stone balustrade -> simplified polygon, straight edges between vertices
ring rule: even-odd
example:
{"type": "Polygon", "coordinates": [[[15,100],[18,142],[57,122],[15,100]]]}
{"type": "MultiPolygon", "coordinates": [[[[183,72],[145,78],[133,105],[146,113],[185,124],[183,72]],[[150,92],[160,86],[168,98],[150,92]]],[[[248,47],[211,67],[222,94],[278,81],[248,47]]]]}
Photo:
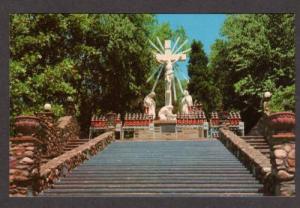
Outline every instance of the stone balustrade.
{"type": "MultiPolygon", "coordinates": [[[[254,128],[250,131],[249,135],[261,135],[265,137],[270,146],[271,151],[270,156],[271,171],[266,173],[262,181],[264,184],[266,193],[278,196],[295,196],[295,132],[295,114],[291,112],[280,112],[276,113],[272,113],[268,115],[263,115],[254,128]]],[[[221,135],[220,140],[230,149],[236,152],[237,157],[243,161],[247,158],[245,163],[248,167],[254,164],[256,169],[262,169],[259,164],[255,165],[259,160],[261,164],[266,165],[265,159],[261,158],[258,153],[249,147],[247,147],[247,143],[237,136],[225,129],[220,129],[221,135]],[[252,163],[253,159],[257,160],[257,162],[252,163]],[[239,153],[243,152],[243,156],[239,153]]],[[[258,174],[265,174],[266,170],[258,174]]]]}
{"type": "Polygon", "coordinates": [[[40,171],[39,188],[36,192],[40,192],[45,189],[50,187],[57,179],[64,176],[71,170],[76,167],[84,161],[88,159],[102,150],[110,143],[115,139],[114,132],[110,131],[112,132],[107,132],[95,138],[84,144],[77,147],[70,151],[68,151],[61,155],[51,160],[45,164],[41,166],[40,171]]]}
{"type": "Polygon", "coordinates": [[[55,168],[55,173],[59,172],[61,174],[60,167],[67,168],[69,170],[78,164],[97,152],[110,142],[112,137],[107,135],[101,136],[102,139],[97,138],[83,145],[68,152],[64,153],[64,148],[67,144],[69,140],[79,140],[79,135],[80,129],[76,119],[71,116],[64,116],[55,121],[53,113],[49,112],[44,112],[40,113],[37,113],[36,116],[20,116],[18,122],[16,130],[18,136],[10,138],[10,168],[9,175],[10,187],[9,192],[10,196],[31,196],[42,190],[44,186],[48,186],[54,178],[52,164],[56,164],[58,159],[64,161],[59,167],[55,168]],[[51,170],[48,176],[46,170],[51,170]],[[48,166],[41,165],[44,163],[48,164],[48,166]]]}
{"type": "Polygon", "coordinates": [[[264,190],[261,190],[266,194],[271,194],[271,188],[268,181],[270,180],[271,170],[271,164],[269,159],[258,150],[256,149],[239,136],[225,127],[220,128],[220,133],[219,140],[246,166],[258,180],[264,184],[264,190]]]}
{"type": "Polygon", "coordinates": [[[53,116],[50,112],[45,112],[43,113],[38,113],[37,115],[40,119],[41,130],[37,132],[37,137],[43,144],[42,157],[50,159],[55,157],[63,153],[63,150],[69,139],[70,140],[79,139],[80,128],[75,118],[71,116],[65,116],[60,118],[56,121],[54,121],[53,116]]]}
{"type": "Polygon", "coordinates": [[[93,139],[88,142],[77,147],[72,150],[68,151],[61,155],[52,159],[41,166],[41,146],[42,142],[32,136],[18,136],[10,139],[11,144],[10,151],[10,173],[9,171],[10,188],[9,192],[10,196],[14,196],[18,197],[23,196],[32,196],[46,188],[51,187],[54,181],[63,176],[71,170],[103,149],[103,148],[114,140],[114,132],[107,132],[93,139]]]}

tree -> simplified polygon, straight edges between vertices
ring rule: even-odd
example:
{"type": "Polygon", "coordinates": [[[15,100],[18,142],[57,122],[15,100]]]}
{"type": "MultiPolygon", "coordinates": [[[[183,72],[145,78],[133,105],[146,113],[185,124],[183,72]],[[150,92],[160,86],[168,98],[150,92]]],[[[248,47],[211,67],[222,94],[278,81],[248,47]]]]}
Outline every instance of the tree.
{"type": "Polygon", "coordinates": [[[231,110],[241,110],[243,107],[243,103],[234,89],[234,84],[239,78],[239,73],[233,73],[232,62],[228,57],[229,53],[228,45],[226,41],[221,39],[217,39],[213,45],[211,46],[211,50],[208,67],[212,74],[211,74],[213,81],[217,87],[220,93],[220,106],[221,106],[220,110],[230,111],[231,110]]]}
{"type": "Polygon", "coordinates": [[[283,109],[283,100],[289,100],[290,104],[290,110],[294,110],[295,97],[292,91],[295,87],[295,52],[294,29],[294,15],[290,14],[257,14],[253,15],[229,15],[224,24],[222,30],[223,40],[217,40],[212,48],[212,52],[210,58],[210,67],[219,78],[215,78],[223,95],[222,102],[229,109],[235,106],[242,111],[242,115],[246,123],[246,129],[250,129],[261,115],[261,102],[262,96],[265,91],[271,91],[274,95],[271,101],[273,110],[283,109]]]}
{"type": "MultiPolygon", "coordinates": [[[[72,85],[64,79],[72,73],[74,62],[68,56],[66,45],[67,40],[64,35],[66,31],[66,23],[64,15],[45,15],[17,14],[11,16],[10,41],[10,51],[11,55],[10,64],[10,111],[12,116],[23,113],[28,114],[40,109],[46,101],[52,103],[55,114],[60,114],[63,110],[62,105],[66,96],[73,95],[76,91],[72,85]]],[[[75,73],[73,78],[77,78],[75,73]]]]}
{"type": "Polygon", "coordinates": [[[10,78],[11,102],[10,109],[12,116],[23,113],[32,113],[39,110],[45,102],[51,102],[56,115],[62,115],[67,96],[72,95],[78,108],[78,116],[83,132],[87,133],[88,128],[92,114],[98,112],[104,113],[110,111],[121,113],[139,107],[137,100],[143,92],[146,75],[154,63],[147,41],[150,34],[149,28],[154,22],[154,15],[126,14],[77,14],[73,15],[65,14],[19,14],[11,16],[10,41],[11,58],[10,63],[10,78]]]}
{"type": "Polygon", "coordinates": [[[200,101],[203,105],[203,107],[206,112],[207,113],[217,109],[221,106],[220,93],[218,89],[215,85],[212,74],[208,67],[208,59],[203,49],[203,44],[199,41],[193,40],[191,47],[191,51],[188,68],[188,72],[190,77],[190,80],[188,84],[188,89],[194,100],[200,101]]]}

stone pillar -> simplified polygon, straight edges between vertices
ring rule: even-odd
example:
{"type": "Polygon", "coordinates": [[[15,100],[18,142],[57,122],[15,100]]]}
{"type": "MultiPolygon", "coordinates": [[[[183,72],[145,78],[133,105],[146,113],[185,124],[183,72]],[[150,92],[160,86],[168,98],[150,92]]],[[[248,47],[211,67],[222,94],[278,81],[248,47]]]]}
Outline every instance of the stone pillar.
{"type": "Polygon", "coordinates": [[[36,113],[36,115],[42,122],[46,123],[49,127],[53,127],[54,121],[55,123],[54,118],[54,113],[50,111],[46,111],[42,112],[36,113]]]}
{"type": "Polygon", "coordinates": [[[40,141],[32,136],[24,136],[20,135],[10,139],[9,170],[9,195],[18,197],[27,196],[31,196],[36,194],[39,188],[38,183],[39,178],[40,156],[40,141]]]}
{"type": "Polygon", "coordinates": [[[271,153],[270,157],[272,166],[273,184],[273,190],[275,195],[280,196],[295,196],[295,136],[294,132],[295,122],[295,115],[290,112],[282,112],[278,113],[272,114],[268,117],[268,133],[267,138],[269,143],[271,147],[271,153]]]}
{"type": "Polygon", "coordinates": [[[55,121],[54,117],[54,113],[50,111],[43,111],[45,112],[40,112],[36,113],[36,116],[40,119],[41,131],[38,132],[37,137],[42,143],[43,141],[43,151],[42,155],[44,159],[44,162],[57,156],[62,153],[62,148],[63,148],[59,140],[60,139],[57,134],[56,131],[55,121]]]}
{"type": "Polygon", "coordinates": [[[271,154],[272,173],[274,174],[275,178],[274,177],[275,181],[274,187],[275,195],[284,196],[295,196],[295,143],[293,142],[283,142],[281,143],[273,146],[271,154]]]}
{"type": "Polygon", "coordinates": [[[73,100],[68,100],[67,104],[66,105],[66,114],[71,116],[75,116],[76,112],[75,104],[74,104],[73,100]]]}

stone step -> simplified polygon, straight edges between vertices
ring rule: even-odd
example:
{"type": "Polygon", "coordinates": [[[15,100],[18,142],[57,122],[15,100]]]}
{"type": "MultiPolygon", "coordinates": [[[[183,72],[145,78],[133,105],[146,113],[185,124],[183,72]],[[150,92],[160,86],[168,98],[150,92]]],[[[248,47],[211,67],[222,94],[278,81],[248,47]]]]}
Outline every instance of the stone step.
{"type": "Polygon", "coordinates": [[[252,146],[256,149],[261,150],[269,150],[271,149],[267,146],[252,146]]]}
{"type": "Polygon", "coordinates": [[[120,180],[112,179],[103,179],[99,178],[95,179],[86,179],[82,180],[82,178],[77,180],[63,179],[62,179],[55,185],[66,184],[76,184],[74,185],[80,184],[83,186],[87,184],[98,184],[96,183],[103,184],[223,184],[227,183],[232,184],[258,184],[260,183],[252,178],[253,177],[247,178],[239,178],[235,177],[234,180],[230,180],[230,182],[228,182],[230,178],[226,177],[218,177],[220,178],[212,177],[202,178],[204,177],[200,178],[197,178],[193,180],[194,179],[188,178],[184,179],[180,178],[176,180],[177,179],[171,178],[152,179],[150,178],[140,179],[130,180],[124,179],[120,180]]]}
{"type": "Polygon", "coordinates": [[[225,192],[227,193],[112,193],[106,194],[100,193],[102,194],[96,193],[64,193],[63,195],[60,193],[49,193],[45,194],[43,193],[38,196],[39,197],[62,197],[60,196],[69,197],[100,197],[98,196],[105,197],[144,197],[142,196],[149,197],[221,197],[219,196],[226,197],[260,197],[264,195],[261,193],[251,193],[253,192],[247,193],[231,193],[225,192]]]}
{"type": "Polygon", "coordinates": [[[81,144],[68,144],[64,147],[69,148],[74,148],[79,146],[83,144],[85,143],[83,143],[81,144]]]}
{"type": "Polygon", "coordinates": [[[183,141],[174,140],[170,141],[120,141],[112,143],[102,151],[70,172],[63,178],[55,182],[52,189],[47,189],[40,196],[115,196],[225,196],[262,196],[260,190],[264,187],[255,178],[240,162],[237,158],[233,155],[217,140],[193,141],[183,141]]]}
{"type": "Polygon", "coordinates": [[[142,193],[140,194],[147,193],[200,193],[251,193],[256,192],[257,194],[257,187],[251,187],[245,188],[247,187],[239,188],[213,188],[206,187],[202,188],[160,188],[162,189],[154,188],[141,188],[137,190],[135,189],[125,188],[119,189],[121,188],[102,188],[86,189],[82,188],[78,189],[50,189],[43,192],[46,193],[58,193],[62,194],[67,193],[97,193],[101,194],[101,193],[105,194],[116,193],[142,193]]]}
{"type": "Polygon", "coordinates": [[[88,171],[80,172],[72,172],[72,176],[81,176],[83,175],[88,177],[93,176],[109,176],[114,177],[112,176],[129,177],[142,177],[163,176],[165,175],[170,176],[174,175],[175,176],[188,176],[186,177],[193,176],[200,176],[209,174],[214,175],[220,175],[224,176],[224,174],[227,175],[238,175],[249,174],[249,171],[245,170],[246,171],[239,171],[241,170],[235,171],[226,171],[220,170],[222,171],[218,171],[208,170],[210,171],[190,172],[185,171],[183,172],[163,172],[161,171],[156,173],[152,172],[138,172],[124,173],[120,173],[112,172],[108,173],[95,171],[86,172],[88,171]]]}
{"type": "Polygon", "coordinates": [[[176,168],[167,168],[142,168],[118,169],[104,169],[100,167],[96,167],[92,168],[91,167],[87,168],[80,167],[73,170],[71,171],[74,172],[82,172],[91,171],[109,173],[122,173],[129,172],[127,173],[136,172],[188,172],[199,172],[209,170],[223,171],[230,170],[239,170],[243,171],[246,170],[242,167],[216,167],[212,166],[210,167],[203,167],[183,168],[180,167],[176,168]]]}
{"type": "Polygon", "coordinates": [[[148,188],[149,189],[167,189],[172,188],[176,189],[183,188],[189,189],[190,188],[195,188],[199,189],[206,188],[210,189],[215,188],[226,189],[230,189],[235,188],[233,189],[242,188],[248,189],[251,188],[263,188],[262,184],[219,184],[210,183],[206,184],[173,184],[175,183],[169,184],[137,184],[99,184],[95,183],[97,184],[84,184],[84,186],[81,184],[57,184],[53,186],[53,189],[106,189],[138,189],[136,190],[148,188]]]}
{"type": "Polygon", "coordinates": [[[264,139],[264,136],[253,136],[249,135],[251,136],[247,135],[249,136],[241,136],[241,138],[246,139],[264,139]]]}
{"type": "Polygon", "coordinates": [[[246,140],[247,143],[254,144],[269,144],[265,141],[261,140],[262,141],[252,140],[246,140]]]}

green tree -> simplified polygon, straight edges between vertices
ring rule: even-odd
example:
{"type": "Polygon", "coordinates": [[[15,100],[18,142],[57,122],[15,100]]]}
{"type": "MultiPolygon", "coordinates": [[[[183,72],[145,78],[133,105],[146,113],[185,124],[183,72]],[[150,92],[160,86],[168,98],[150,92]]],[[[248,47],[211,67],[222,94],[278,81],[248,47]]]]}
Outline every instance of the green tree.
{"type": "Polygon", "coordinates": [[[153,15],[131,14],[77,14],[73,15],[65,14],[20,14],[11,16],[10,25],[10,49],[11,53],[10,66],[10,83],[11,101],[10,110],[13,116],[24,113],[32,113],[39,110],[46,101],[52,103],[56,115],[63,115],[66,97],[70,95],[74,97],[78,110],[78,116],[83,132],[87,132],[90,120],[93,113],[101,111],[103,113],[110,111],[121,113],[129,110],[138,108],[138,99],[144,91],[145,76],[152,67],[154,61],[147,40],[150,34],[151,24],[155,24],[153,15]]]}
{"type": "Polygon", "coordinates": [[[213,110],[215,110],[221,106],[220,92],[214,83],[212,71],[208,67],[208,58],[205,53],[203,49],[203,44],[199,41],[192,41],[190,57],[189,62],[188,71],[190,78],[188,85],[188,89],[193,97],[193,99],[201,102],[206,113],[210,112],[213,110]]]}
{"type": "MultiPolygon", "coordinates": [[[[74,88],[65,78],[69,76],[72,72],[74,63],[68,56],[66,45],[65,32],[67,27],[64,15],[40,15],[19,14],[11,16],[10,29],[10,52],[11,56],[10,63],[10,111],[12,116],[23,113],[32,113],[42,107],[45,102],[51,102],[55,113],[60,114],[63,110],[62,105],[66,96],[72,95],[76,92],[74,88]]],[[[73,78],[77,78],[76,73],[73,78]]]]}
{"type": "Polygon", "coordinates": [[[215,75],[215,80],[218,84],[223,95],[222,100],[224,106],[228,109],[236,108],[241,110],[248,129],[255,124],[257,120],[261,115],[261,100],[264,91],[271,91],[274,95],[271,102],[273,110],[283,109],[284,104],[283,100],[290,102],[290,110],[294,110],[295,97],[292,91],[295,87],[295,64],[294,15],[290,14],[256,14],[254,15],[229,15],[226,20],[222,29],[223,39],[216,41],[212,48],[212,52],[210,56],[210,67],[215,75]]]}

